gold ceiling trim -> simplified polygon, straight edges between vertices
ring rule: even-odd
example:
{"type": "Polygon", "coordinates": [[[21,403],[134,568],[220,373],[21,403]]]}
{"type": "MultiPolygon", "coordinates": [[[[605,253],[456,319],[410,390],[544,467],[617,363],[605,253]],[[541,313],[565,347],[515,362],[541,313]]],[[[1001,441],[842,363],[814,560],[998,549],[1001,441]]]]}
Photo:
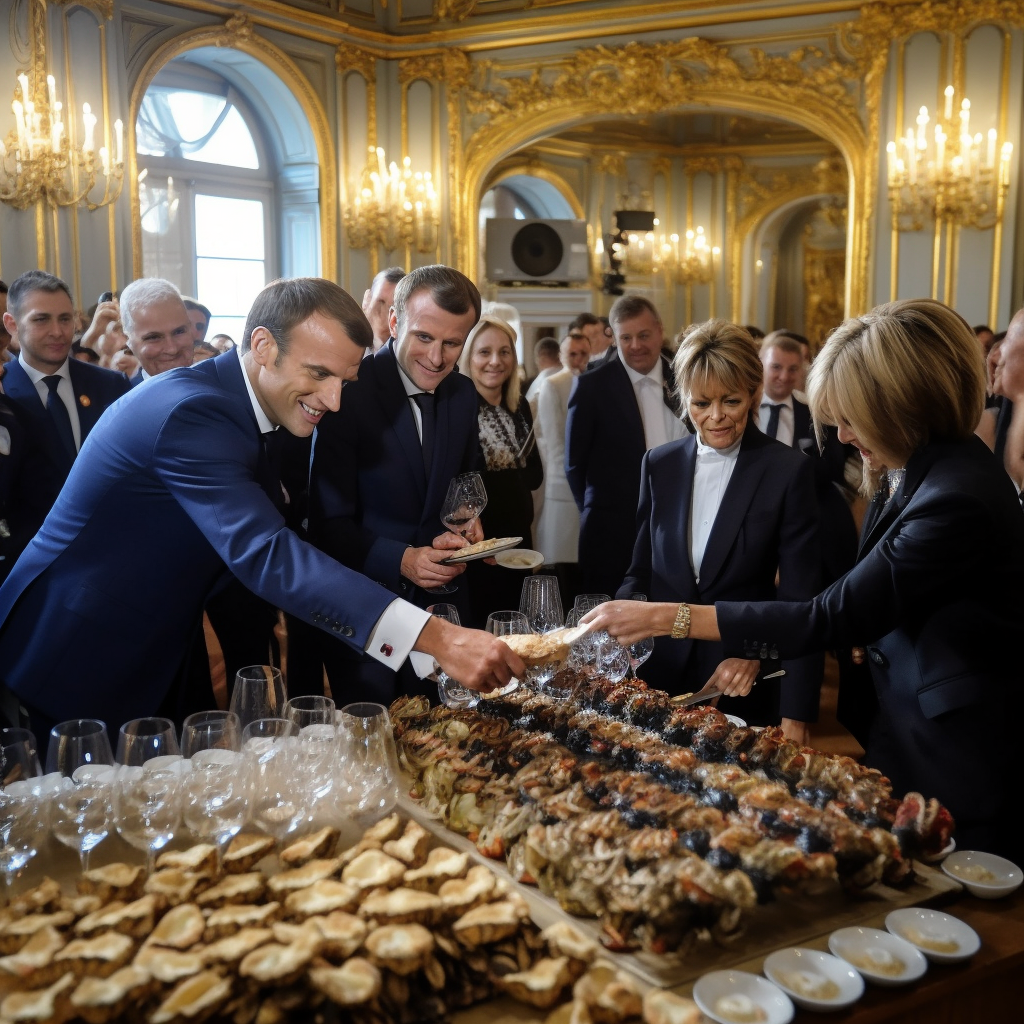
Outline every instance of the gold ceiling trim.
{"type": "Polygon", "coordinates": [[[572,208],[576,219],[585,219],[585,212],[581,201],[566,178],[550,167],[545,166],[535,159],[516,159],[517,154],[495,168],[483,185],[483,192],[490,190],[510,177],[517,175],[526,175],[543,180],[555,187],[572,208]]]}
{"type": "Polygon", "coordinates": [[[338,255],[337,234],[338,219],[336,175],[337,162],[331,127],[319,96],[298,66],[286,53],[254,31],[251,19],[241,14],[234,14],[224,25],[202,27],[179,35],[156,49],[147,60],[131,88],[127,146],[129,160],[133,269],[134,278],[142,277],[142,237],[141,214],[138,190],[135,127],[143,97],[159,71],[170,61],[191,50],[207,46],[228,47],[248,54],[263,63],[279,77],[294,95],[306,115],[317,146],[319,174],[322,276],[336,280],[338,255]]]}

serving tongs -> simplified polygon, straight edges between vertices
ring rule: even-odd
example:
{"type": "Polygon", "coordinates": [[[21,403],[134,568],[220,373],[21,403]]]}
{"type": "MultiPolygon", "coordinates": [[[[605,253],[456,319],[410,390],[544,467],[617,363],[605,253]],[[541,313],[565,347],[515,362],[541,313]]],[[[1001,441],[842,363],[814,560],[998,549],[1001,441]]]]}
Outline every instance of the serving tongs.
{"type": "MultiPolygon", "coordinates": [[[[679,696],[670,698],[670,702],[674,708],[683,708],[699,704],[705,704],[722,695],[722,691],[708,683],[699,691],[688,696],[679,696]]],[[[785,670],[780,670],[761,677],[765,680],[786,676],[785,670]]],[[[755,679],[752,685],[756,685],[759,680],[755,679]]]]}

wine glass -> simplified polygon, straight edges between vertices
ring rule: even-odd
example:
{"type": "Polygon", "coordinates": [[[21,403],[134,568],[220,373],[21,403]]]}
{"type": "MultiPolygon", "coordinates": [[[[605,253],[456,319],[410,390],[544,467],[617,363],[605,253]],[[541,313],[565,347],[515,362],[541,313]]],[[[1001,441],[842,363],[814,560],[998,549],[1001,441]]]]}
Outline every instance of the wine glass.
{"type": "Polygon", "coordinates": [[[153,717],[145,717],[126,722],[121,728],[119,732],[116,760],[118,764],[139,766],[153,758],[181,754],[173,722],[167,718],[153,717]]]}
{"type": "Polygon", "coordinates": [[[79,767],[72,779],[66,779],[52,798],[52,831],[58,841],[79,853],[82,871],[88,871],[90,852],[109,835],[112,816],[111,804],[114,793],[115,768],[105,767],[97,770],[97,766],[89,765],[79,767]]]}
{"type": "MultiPolygon", "coordinates": [[[[524,579],[520,609],[525,614],[533,632],[541,634],[561,628],[564,622],[557,578],[549,575],[537,575],[524,579]]],[[[560,667],[552,662],[545,665],[528,668],[527,683],[538,691],[561,700],[569,694],[548,687],[558,673],[560,667]]]]}
{"type": "MultiPolygon", "coordinates": [[[[481,695],[477,692],[467,689],[454,680],[438,667],[437,673],[439,698],[448,707],[454,709],[474,707],[479,701],[481,695]]],[[[456,625],[461,625],[458,611],[454,605],[447,603],[439,603],[427,607],[427,612],[456,625]]]]}
{"type": "Polygon", "coordinates": [[[391,721],[386,708],[379,704],[363,702],[347,705],[341,712],[341,727],[347,742],[346,773],[353,784],[357,812],[376,819],[389,813],[397,803],[399,778],[397,755],[391,721]]]}
{"type": "MultiPolygon", "coordinates": [[[[607,631],[595,631],[588,634],[574,645],[573,661],[576,666],[591,675],[601,675],[614,682],[619,682],[628,674],[630,667],[629,652],[610,637],[607,631]]],[[[610,596],[605,594],[588,594],[578,596],[574,607],[577,612],[577,621],[599,605],[611,600],[610,596]]]]}
{"type": "MultiPolygon", "coordinates": [[[[484,630],[498,637],[511,635],[528,634],[532,632],[525,614],[516,610],[499,610],[488,615],[484,630]]],[[[517,689],[521,681],[513,677],[505,687],[492,691],[493,694],[502,695],[517,689]]]]}
{"type": "Polygon", "coordinates": [[[284,706],[284,717],[295,724],[299,731],[310,725],[329,725],[333,726],[335,718],[335,702],[330,698],[323,696],[298,696],[287,701],[284,706]]]}
{"type": "MultiPolygon", "coordinates": [[[[481,475],[475,471],[458,475],[451,480],[445,500],[442,506],[440,518],[445,528],[459,536],[466,536],[487,505],[488,497],[481,475]]],[[[447,583],[428,590],[431,594],[451,594],[459,588],[453,583],[447,583]]]]}
{"type": "Polygon", "coordinates": [[[253,823],[281,842],[300,827],[307,818],[307,806],[302,796],[303,790],[297,771],[299,741],[298,730],[293,722],[283,719],[264,718],[250,724],[243,732],[243,756],[249,781],[250,816],[253,823]]]}
{"type": "Polygon", "coordinates": [[[229,751],[239,751],[241,747],[241,725],[235,712],[214,710],[195,713],[187,717],[183,724],[181,748],[185,758],[193,758],[197,752],[212,749],[219,749],[229,751]]]}
{"type": "Polygon", "coordinates": [[[242,754],[237,750],[218,748],[198,750],[192,757],[192,770],[184,777],[184,795],[183,818],[186,825],[197,838],[215,843],[219,849],[241,830],[248,814],[249,796],[242,754]]]}
{"type": "Polygon", "coordinates": [[[243,727],[258,719],[270,718],[280,715],[288,698],[281,671],[273,666],[265,665],[257,665],[240,668],[236,675],[228,709],[237,714],[243,727]]]}
{"type": "Polygon", "coordinates": [[[51,798],[42,792],[35,779],[9,782],[0,793],[0,867],[4,874],[8,895],[16,876],[36,854],[49,829],[51,798]]]}
{"type": "Polygon", "coordinates": [[[36,738],[30,730],[18,728],[2,728],[0,732],[0,785],[6,786],[11,783],[41,776],[43,772],[38,756],[36,738]]]}
{"type": "Polygon", "coordinates": [[[66,777],[71,777],[77,768],[84,765],[113,765],[113,757],[105,723],[99,720],[85,719],[75,719],[59,723],[51,729],[46,761],[46,773],[57,772],[66,777]]]}
{"type": "Polygon", "coordinates": [[[147,872],[152,874],[157,853],[171,841],[180,826],[182,817],[182,796],[185,774],[176,765],[152,761],[140,766],[123,766],[118,769],[114,795],[114,824],[119,835],[132,846],[145,852],[147,857],[147,872]]]}
{"type": "Polygon", "coordinates": [[[299,732],[295,752],[295,767],[296,792],[305,811],[305,824],[313,829],[324,823],[335,825],[343,812],[343,806],[352,796],[354,789],[349,778],[345,758],[345,744],[340,723],[344,715],[337,711],[335,718],[339,724],[314,723],[303,727],[299,732]]]}
{"type": "MultiPolygon", "coordinates": [[[[637,678],[637,669],[652,655],[654,648],[654,637],[647,637],[629,646],[630,669],[634,678],[637,678]]],[[[630,594],[628,600],[647,602],[647,595],[640,593],[630,594]]]]}

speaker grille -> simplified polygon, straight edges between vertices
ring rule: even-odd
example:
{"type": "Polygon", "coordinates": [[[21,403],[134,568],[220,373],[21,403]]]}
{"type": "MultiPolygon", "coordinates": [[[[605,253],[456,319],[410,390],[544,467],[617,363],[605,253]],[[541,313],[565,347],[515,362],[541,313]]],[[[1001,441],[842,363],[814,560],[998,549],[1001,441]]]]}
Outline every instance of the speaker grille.
{"type": "Polygon", "coordinates": [[[517,268],[530,278],[537,279],[552,275],[562,262],[564,251],[563,244],[557,231],[548,224],[532,223],[519,230],[512,240],[511,251],[513,260],[517,268]]]}

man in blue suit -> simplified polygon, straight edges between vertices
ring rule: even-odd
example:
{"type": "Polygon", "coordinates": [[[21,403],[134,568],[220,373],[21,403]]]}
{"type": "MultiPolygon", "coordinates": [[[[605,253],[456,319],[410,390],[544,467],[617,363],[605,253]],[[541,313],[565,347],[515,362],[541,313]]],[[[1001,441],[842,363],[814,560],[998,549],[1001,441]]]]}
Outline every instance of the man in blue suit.
{"type": "Polygon", "coordinates": [[[31,522],[22,522],[22,527],[34,534],[60,492],[80,449],[105,410],[130,388],[124,375],[69,357],[75,328],[73,301],[67,286],[60,278],[39,270],[24,273],[10,284],[7,312],[3,316],[5,326],[21,349],[18,359],[5,364],[3,389],[35,440],[43,468],[38,475],[44,493],[31,522]]]}
{"type": "Polygon", "coordinates": [[[51,722],[72,717],[101,717],[112,729],[127,719],[156,713],[178,675],[208,595],[229,571],[254,593],[386,664],[397,667],[413,648],[434,656],[446,672],[471,687],[487,689],[525,667],[498,639],[435,619],[308,545],[287,528],[280,510],[281,488],[267,457],[266,442],[279,426],[299,435],[311,433],[326,411],[338,410],[344,382],[354,380],[372,331],[358,306],[339,286],[317,279],[278,281],[261,291],[248,317],[242,347],[194,368],[173,370],[132,391],[94,429],[53,510],[0,591],[0,679],[24,706],[41,742],[51,722]],[[126,530],[139,529],[140,551],[131,559],[120,557],[126,530]],[[112,633],[108,623],[119,618],[136,624],[134,630],[112,633]]]}
{"type": "Polygon", "coordinates": [[[569,402],[566,430],[566,477],[581,515],[579,547],[580,584],[584,592],[615,594],[630,567],[636,535],[636,519],[640,490],[641,464],[645,451],[686,435],[679,416],[671,363],[661,355],[664,330],[657,310],[646,298],[628,294],[616,300],[609,314],[619,356],[578,377],[569,402]]]}
{"type": "MultiPolygon", "coordinates": [[[[427,591],[460,575],[466,567],[442,565],[457,540],[453,534],[441,534],[440,512],[452,477],[476,467],[478,458],[477,393],[471,381],[457,372],[457,363],[468,334],[479,318],[482,303],[476,286],[462,274],[443,265],[417,268],[398,282],[389,319],[391,339],[375,353],[368,354],[338,416],[325,418],[315,434],[310,481],[310,539],[322,550],[422,608],[440,599],[460,604],[463,618],[468,612],[464,582],[453,596],[439,598],[427,591]]],[[[408,668],[396,679],[368,658],[361,658],[330,640],[320,646],[332,686],[343,678],[358,683],[364,698],[389,703],[397,686],[418,690],[420,682],[408,668]]]]}

